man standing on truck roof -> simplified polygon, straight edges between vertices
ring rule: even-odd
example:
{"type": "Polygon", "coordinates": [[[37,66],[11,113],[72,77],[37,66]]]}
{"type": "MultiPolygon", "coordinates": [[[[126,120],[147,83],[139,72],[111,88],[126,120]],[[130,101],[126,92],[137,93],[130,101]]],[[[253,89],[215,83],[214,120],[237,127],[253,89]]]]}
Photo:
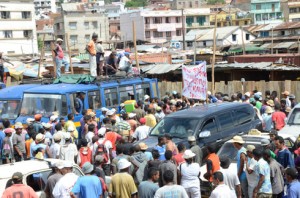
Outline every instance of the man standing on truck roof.
{"type": "Polygon", "coordinates": [[[97,70],[96,53],[96,45],[95,45],[97,41],[98,37],[98,36],[95,32],[94,34],[93,32],[92,39],[88,44],[86,48],[86,49],[89,54],[89,58],[90,74],[91,76],[96,77],[97,75],[97,70]]]}
{"type": "Polygon", "coordinates": [[[59,38],[55,41],[57,42],[56,46],[57,47],[53,50],[55,54],[56,70],[56,76],[57,78],[61,76],[61,67],[63,63],[65,66],[65,73],[70,73],[69,70],[69,64],[64,58],[64,54],[61,46],[63,41],[61,38],[59,38]]]}

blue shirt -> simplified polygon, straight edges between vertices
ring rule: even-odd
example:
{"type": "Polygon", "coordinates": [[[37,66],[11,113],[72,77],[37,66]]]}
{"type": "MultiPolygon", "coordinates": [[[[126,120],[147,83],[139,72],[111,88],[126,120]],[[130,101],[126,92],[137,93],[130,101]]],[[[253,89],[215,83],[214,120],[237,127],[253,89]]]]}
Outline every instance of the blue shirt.
{"type": "Polygon", "coordinates": [[[284,168],[291,167],[289,168],[293,168],[295,167],[294,160],[293,160],[291,152],[286,148],[282,150],[277,152],[277,154],[276,158],[277,162],[281,164],[284,168]]]}
{"type": "MultiPolygon", "coordinates": [[[[246,149],[243,147],[242,146],[240,150],[238,150],[237,155],[237,170],[239,170],[240,165],[241,161],[240,163],[240,157],[243,152],[246,156],[246,149]]],[[[244,170],[241,174],[239,180],[240,178],[240,181],[248,179],[246,177],[246,174],[244,170]]]]}
{"type": "Polygon", "coordinates": [[[75,194],[79,194],[79,197],[84,198],[99,198],[100,195],[102,195],[102,188],[100,180],[97,176],[91,175],[89,176],[85,176],[79,177],[74,186],[72,190],[73,193],[75,194]]]}
{"type": "Polygon", "coordinates": [[[300,182],[296,180],[295,179],[292,183],[288,184],[287,191],[287,198],[299,198],[300,196],[300,182]]]}
{"type": "Polygon", "coordinates": [[[255,168],[255,172],[258,176],[258,180],[260,179],[260,175],[263,175],[265,177],[262,185],[260,189],[259,188],[259,193],[268,193],[272,194],[272,188],[270,176],[270,167],[268,163],[262,158],[259,161],[258,159],[257,166],[255,168]]]}
{"type": "Polygon", "coordinates": [[[76,103],[77,103],[75,108],[77,113],[81,114],[83,109],[83,102],[80,98],[76,98],[76,103]]]}
{"type": "Polygon", "coordinates": [[[5,137],[5,133],[2,131],[0,131],[0,154],[1,156],[3,144],[3,140],[5,137]]]}
{"type": "Polygon", "coordinates": [[[161,161],[165,161],[166,160],[165,155],[166,150],[166,146],[164,144],[162,147],[158,145],[157,145],[153,148],[157,150],[158,150],[160,156],[159,159],[161,161]]]}

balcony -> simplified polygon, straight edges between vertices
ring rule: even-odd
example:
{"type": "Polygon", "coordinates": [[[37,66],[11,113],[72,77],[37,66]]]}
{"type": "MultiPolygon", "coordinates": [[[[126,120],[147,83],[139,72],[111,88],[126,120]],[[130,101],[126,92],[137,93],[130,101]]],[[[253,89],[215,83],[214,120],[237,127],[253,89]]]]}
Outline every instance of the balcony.
{"type": "Polygon", "coordinates": [[[165,23],[155,24],[151,23],[149,24],[145,24],[145,29],[157,29],[162,26],[168,27],[171,26],[175,28],[175,29],[178,28],[182,28],[182,24],[180,23],[165,23]]]}

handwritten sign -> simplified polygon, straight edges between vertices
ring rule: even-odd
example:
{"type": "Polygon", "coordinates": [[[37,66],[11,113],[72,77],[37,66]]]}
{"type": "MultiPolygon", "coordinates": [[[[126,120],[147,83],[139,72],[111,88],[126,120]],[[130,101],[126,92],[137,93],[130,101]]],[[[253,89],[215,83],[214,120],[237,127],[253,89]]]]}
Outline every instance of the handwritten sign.
{"type": "Polygon", "coordinates": [[[204,100],[206,99],[207,85],[207,77],[206,66],[206,62],[202,62],[197,66],[192,66],[194,67],[188,66],[184,66],[182,67],[182,71],[184,87],[182,93],[182,95],[186,96],[187,98],[200,99],[204,100]]]}

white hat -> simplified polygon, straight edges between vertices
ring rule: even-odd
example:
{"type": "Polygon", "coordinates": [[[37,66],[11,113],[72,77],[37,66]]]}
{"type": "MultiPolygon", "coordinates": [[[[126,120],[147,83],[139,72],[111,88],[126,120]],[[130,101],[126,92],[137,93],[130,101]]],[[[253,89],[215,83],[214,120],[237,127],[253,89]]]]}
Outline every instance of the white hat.
{"type": "Polygon", "coordinates": [[[136,113],[129,113],[128,116],[130,118],[134,118],[136,115],[136,113]]]}
{"type": "Polygon", "coordinates": [[[106,132],[106,128],[105,127],[101,127],[98,131],[98,135],[100,135],[104,136],[104,135],[106,132]]]}
{"type": "Polygon", "coordinates": [[[17,129],[23,129],[23,126],[21,122],[17,122],[17,124],[16,122],[14,128],[17,129]]]}
{"type": "Polygon", "coordinates": [[[188,159],[194,157],[195,156],[195,152],[194,154],[191,150],[186,150],[184,153],[183,157],[184,159],[188,159]]]}
{"type": "Polygon", "coordinates": [[[117,110],[114,108],[113,108],[110,110],[114,113],[116,113],[117,110]]]}
{"type": "Polygon", "coordinates": [[[64,132],[64,139],[67,140],[71,139],[71,134],[68,132],[64,132]]]}
{"type": "Polygon", "coordinates": [[[102,113],[103,111],[108,112],[106,111],[110,110],[105,107],[102,107],[101,109],[102,113]]]}
{"type": "Polygon", "coordinates": [[[56,42],[60,42],[59,41],[63,42],[63,39],[59,38],[57,38],[56,42]]]}
{"type": "Polygon", "coordinates": [[[42,123],[43,127],[47,129],[50,129],[52,125],[49,123],[42,123]]]}
{"type": "Polygon", "coordinates": [[[118,169],[121,170],[129,167],[130,165],[131,167],[131,162],[130,162],[126,159],[122,158],[124,159],[120,159],[117,164],[118,169]]]}
{"type": "Polygon", "coordinates": [[[112,116],[115,112],[113,110],[109,110],[106,112],[106,116],[112,116]]]}
{"type": "Polygon", "coordinates": [[[173,91],[172,94],[175,95],[177,94],[177,91],[173,91]]]}
{"type": "Polygon", "coordinates": [[[53,136],[53,139],[56,141],[61,140],[61,135],[57,133],[56,132],[53,136]]]}
{"type": "Polygon", "coordinates": [[[144,98],[144,100],[146,100],[150,98],[150,96],[149,95],[145,95],[144,98]]]}
{"type": "Polygon", "coordinates": [[[42,134],[40,133],[38,134],[37,134],[36,138],[36,142],[40,142],[44,140],[45,138],[46,137],[42,134]]]}
{"type": "Polygon", "coordinates": [[[250,97],[250,92],[246,92],[245,95],[245,96],[250,97]]]}
{"type": "Polygon", "coordinates": [[[124,107],[125,105],[126,104],[122,103],[121,102],[120,107],[124,107]]]}
{"type": "Polygon", "coordinates": [[[188,139],[189,143],[190,142],[196,141],[196,138],[193,136],[189,136],[188,139]]]}
{"type": "Polygon", "coordinates": [[[246,150],[250,152],[254,152],[253,151],[255,148],[255,146],[253,145],[247,145],[247,146],[246,150]]]}
{"type": "Polygon", "coordinates": [[[50,121],[54,121],[59,117],[57,115],[53,115],[50,117],[50,121]]]}
{"type": "Polygon", "coordinates": [[[65,168],[69,168],[73,167],[73,163],[70,161],[64,161],[63,166],[65,168]]]}
{"type": "Polygon", "coordinates": [[[244,144],[245,143],[241,136],[234,136],[232,140],[233,144],[234,143],[244,144]]]}
{"type": "Polygon", "coordinates": [[[67,131],[70,132],[76,131],[75,130],[75,128],[73,126],[69,126],[67,131]]]}
{"type": "Polygon", "coordinates": [[[207,95],[211,95],[211,91],[207,91],[207,95]]]}
{"type": "Polygon", "coordinates": [[[33,118],[27,118],[26,123],[29,124],[30,124],[36,120],[33,118]]]}
{"type": "Polygon", "coordinates": [[[64,163],[61,161],[59,161],[55,163],[54,162],[54,166],[59,169],[65,168],[64,167],[64,163]]]}

